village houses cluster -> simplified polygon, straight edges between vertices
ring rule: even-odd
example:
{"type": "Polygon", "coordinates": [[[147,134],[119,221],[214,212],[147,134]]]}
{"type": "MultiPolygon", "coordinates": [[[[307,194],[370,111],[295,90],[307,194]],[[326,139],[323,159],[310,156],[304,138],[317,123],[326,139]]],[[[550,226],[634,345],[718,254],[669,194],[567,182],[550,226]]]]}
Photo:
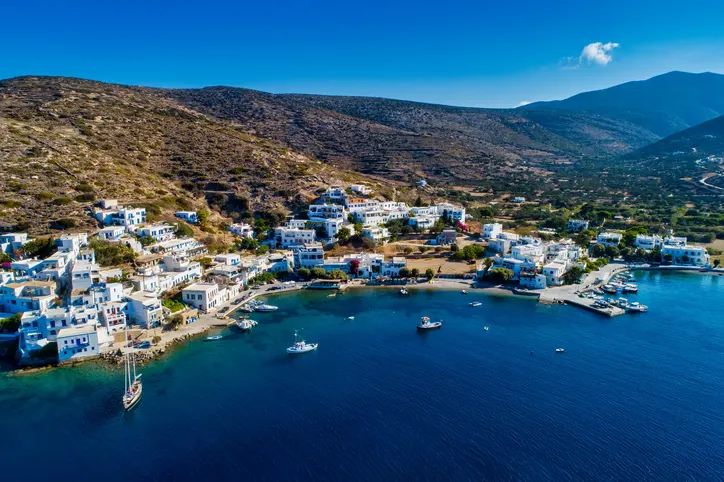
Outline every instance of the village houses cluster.
{"type": "MultiPolygon", "coordinates": [[[[134,250],[134,271],[130,276],[119,269],[102,269],[96,262],[96,254],[86,233],[64,235],[55,240],[56,251],[44,259],[22,258],[22,247],[33,240],[25,233],[0,234],[0,251],[15,258],[0,273],[0,318],[20,314],[19,355],[23,358],[55,341],[59,362],[97,356],[102,349],[111,345],[128,325],[149,329],[160,326],[172,312],[162,304],[163,293],[180,291],[182,303],[201,312],[210,313],[239,295],[240,291],[263,273],[291,272],[302,268],[323,270],[327,273],[338,270],[359,278],[397,277],[408,266],[405,257],[386,258],[381,254],[367,252],[325,257],[324,245],[336,242],[344,229],[350,236],[361,227],[360,235],[380,244],[391,237],[385,224],[398,219],[419,232],[429,231],[440,219],[461,229],[468,218],[464,207],[444,202],[428,206],[409,206],[402,202],[375,200],[368,186],[356,185],[348,188],[332,187],[319,197],[319,202],[308,206],[307,219],[289,219],[284,226],[276,228],[272,236],[260,235],[249,224],[237,223],[226,227],[231,233],[242,238],[259,238],[273,249],[264,255],[217,254],[205,267],[198,261],[208,254],[207,247],[192,237],[178,237],[176,223],[148,223],[145,208],[121,206],[114,200],[102,200],[92,214],[102,227],[94,236],[108,243],[117,243],[134,250]]],[[[537,289],[563,284],[565,274],[574,266],[585,267],[583,250],[570,239],[548,241],[504,231],[500,223],[483,224],[482,235],[494,253],[493,266],[509,269],[522,286],[537,289]]],[[[670,256],[672,263],[707,266],[710,260],[704,247],[687,245],[687,238],[638,235],[636,247],[670,256]]],[[[603,232],[596,241],[605,246],[619,246],[621,233],[603,232]]],[[[434,241],[440,245],[456,244],[456,229],[444,229],[434,241]]],[[[189,223],[200,223],[196,211],[176,212],[176,218],[189,223]]],[[[588,220],[570,220],[568,231],[577,232],[588,229],[588,220]]]]}

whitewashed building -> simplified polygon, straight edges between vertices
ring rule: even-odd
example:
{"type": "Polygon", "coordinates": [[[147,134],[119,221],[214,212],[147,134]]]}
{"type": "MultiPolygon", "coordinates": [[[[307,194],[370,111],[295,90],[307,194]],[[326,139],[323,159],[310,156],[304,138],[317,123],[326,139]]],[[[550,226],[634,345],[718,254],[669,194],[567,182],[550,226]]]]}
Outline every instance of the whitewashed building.
{"type": "Polygon", "coordinates": [[[601,244],[607,247],[617,247],[621,241],[622,237],[622,233],[608,232],[603,232],[598,235],[597,240],[598,244],[601,244]]]}
{"type": "Polygon", "coordinates": [[[156,223],[138,228],[137,232],[137,236],[143,238],[147,237],[153,239],[157,242],[164,241],[175,237],[176,226],[171,225],[167,223],[156,223]]]}
{"type": "Polygon", "coordinates": [[[407,262],[406,258],[402,257],[393,257],[391,260],[383,262],[380,268],[380,274],[383,276],[392,277],[396,277],[400,276],[400,271],[407,267],[407,262]]]}
{"type": "Polygon", "coordinates": [[[388,229],[383,227],[366,227],[362,229],[362,236],[371,239],[377,243],[385,243],[390,238],[390,234],[388,229]]]}
{"type": "Polygon", "coordinates": [[[482,235],[483,238],[488,239],[497,238],[500,233],[502,232],[503,228],[502,224],[498,223],[483,224],[482,235]]]}
{"type": "Polygon", "coordinates": [[[219,285],[215,283],[204,283],[201,282],[190,285],[182,290],[182,299],[184,303],[206,313],[213,311],[221,304],[220,295],[221,289],[219,285]]]}
{"type": "Polygon", "coordinates": [[[653,250],[662,247],[663,243],[663,239],[657,235],[648,235],[638,234],[633,245],[637,248],[648,250],[653,250]]]}
{"type": "Polygon", "coordinates": [[[284,248],[284,249],[313,242],[315,240],[316,232],[314,229],[302,229],[285,227],[275,228],[275,234],[277,246],[284,248]]]}
{"type": "Polygon", "coordinates": [[[164,321],[164,316],[161,302],[155,293],[143,291],[133,293],[125,298],[128,303],[128,313],[131,321],[145,328],[158,326],[164,321]]]}
{"type": "Polygon", "coordinates": [[[327,219],[336,218],[347,219],[347,211],[343,205],[331,204],[323,204],[321,205],[310,205],[308,209],[308,217],[310,221],[322,221],[327,219]]]}
{"type": "Polygon", "coordinates": [[[199,222],[198,216],[196,211],[180,211],[175,213],[176,217],[185,221],[189,223],[195,224],[199,222]]]}
{"type": "Polygon", "coordinates": [[[239,236],[243,238],[254,238],[254,233],[253,228],[251,225],[244,223],[236,223],[227,227],[227,230],[233,234],[239,236]]]}
{"type": "Polygon", "coordinates": [[[589,221],[585,220],[581,220],[569,219],[567,225],[567,230],[571,232],[578,232],[587,230],[589,227],[589,221]]]}
{"type": "Polygon", "coordinates": [[[59,363],[60,363],[96,357],[100,355],[100,347],[97,329],[95,325],[90,325],[60,329],[56,336],[59,363]]]}
{"type": "Polygon", "coordinates": [[[294,255],[294,263],[296,268],[300,268],[304,267],[309,269],[323,265],[324,261],[324,251],[321,243],[308,243],[303,245],[294,247],[293,249],[294,255]]]}

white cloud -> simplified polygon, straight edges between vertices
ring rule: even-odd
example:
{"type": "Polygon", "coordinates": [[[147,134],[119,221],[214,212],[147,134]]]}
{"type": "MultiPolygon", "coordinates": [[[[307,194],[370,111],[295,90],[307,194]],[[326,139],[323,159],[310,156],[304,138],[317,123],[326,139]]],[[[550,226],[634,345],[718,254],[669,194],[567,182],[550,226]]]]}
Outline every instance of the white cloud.
{"type": "Polygon", "coordinates": [[[516,109],[517,107],[521,107],[532,103],[532,101],[522,101],[515,105],[516,109]]]}
{"type": "Polygon", "coordinates": [[[619,46],[619,43],[610,42],[606,43],[598,42],[594,42],[585,46],[579,58],[579,62],[581,63],[585,61],[589,64],[607,65],[609,63],[613,60],[613,50],[619,46]]]}

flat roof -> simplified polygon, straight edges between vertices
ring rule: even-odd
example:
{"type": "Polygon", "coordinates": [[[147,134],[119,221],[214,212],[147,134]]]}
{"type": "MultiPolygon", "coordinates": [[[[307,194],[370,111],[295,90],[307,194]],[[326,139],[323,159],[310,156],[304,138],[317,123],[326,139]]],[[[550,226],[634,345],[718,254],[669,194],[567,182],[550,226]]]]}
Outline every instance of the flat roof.
{"type": "Polygon", "coordinates": [[[84,326],[76,327],[71,327],[63,328],[58,331],[57,338],[67,337],[79,335],[84,334],[88,334],[96,332],[96,328],[95,325],[89,324],[84,326]]]}

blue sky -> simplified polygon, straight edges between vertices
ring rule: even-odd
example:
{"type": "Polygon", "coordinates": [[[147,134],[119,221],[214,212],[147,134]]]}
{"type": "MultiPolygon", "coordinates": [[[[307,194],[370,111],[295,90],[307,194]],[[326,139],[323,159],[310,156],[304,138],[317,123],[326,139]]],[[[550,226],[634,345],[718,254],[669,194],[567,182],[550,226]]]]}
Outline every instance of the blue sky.
{"type": "Polygon", "coordinates": [[[70,0],[63,2],[5,2],[0,30],[0,79],[22,75],[63,75],[127,84],[165,87],[240,86],[268,91],[377,96],[468,106],[509,107],[525,101],[556,99],[674,70],[724,72],[724,1],[637,0],[597,2],[542,0],[451,2],[405,1],[351,1],[181,2],[91,2],[70,0]]]}

